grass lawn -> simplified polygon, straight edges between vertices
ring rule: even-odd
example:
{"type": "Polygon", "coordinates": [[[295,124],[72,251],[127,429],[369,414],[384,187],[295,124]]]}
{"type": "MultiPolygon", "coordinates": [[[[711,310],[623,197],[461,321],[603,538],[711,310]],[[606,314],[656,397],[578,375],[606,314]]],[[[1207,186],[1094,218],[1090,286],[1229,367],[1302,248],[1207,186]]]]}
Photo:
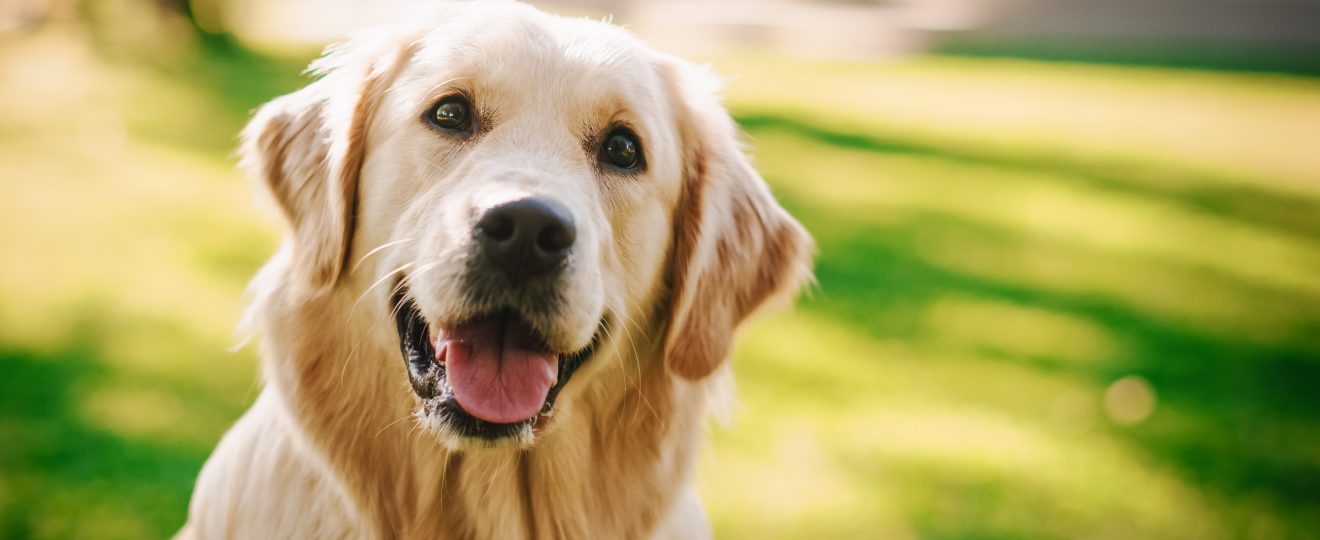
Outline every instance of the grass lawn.
{"type": "MultiPolygon", "coordinates": [[[[727,92],[766,179],[819,241],[818,287],[791,313],[766,317],[743,334],[735,360],[740,400],[730,425],[715,427],[698,476],[718,536],[730,538],[1284,538],[1316,536],[1320,524],[1320,80],[1272,75],[929,57],[888,64],[836,63],[745,57],[714,59],[719,71],[734,76],[727,92]]],[[[0,290],[0,538],[138,538],[167,536],[182,524],[194,476],[223,431],[255,397],[259,386],[252,348],[229,352],[245,281],[276,245],[276,226],[252,203],[252,188],[233,169],[232,140],[253,106],[306,82],[296,75],[307,59],[272,59],[219,47],[188,48],[143,59],[99,52],[82,33],[56,28],[8,41],[0,51],[0,290]]]]}

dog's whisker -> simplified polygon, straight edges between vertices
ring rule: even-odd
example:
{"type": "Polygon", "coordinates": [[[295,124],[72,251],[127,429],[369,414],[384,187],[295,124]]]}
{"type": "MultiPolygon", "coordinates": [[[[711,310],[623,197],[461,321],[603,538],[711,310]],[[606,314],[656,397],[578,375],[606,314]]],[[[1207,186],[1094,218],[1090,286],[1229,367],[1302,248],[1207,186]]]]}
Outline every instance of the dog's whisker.
{"type": "Polygon", "coordinates": [[[433,95],[446,86],[459,81],[467,80],[470,77],[464,76],[460,76],[458,77],[454,77],[440,82],[432,86],[431,89],[426,93],[429,95],[433,95]]]}
{"type": "MultiPolygon", "coordinates": [[[[640,356],[632,333],[628,331],[629,325],[633,326],[639,333],[644,331],[638,323],[631,318],[625,318],[623,327],[621,331],[628,340],[631,353],[637,373],[637,377],[642,377],[642,369],[640,356]]],[[[644,405],[654,414],[655,410],[646,396],[644,387],[640,384],[637,385],[638,404],[634,406],[634,413],[629,425],[635,425],[640,414],[641,406],[644,405]]],[[[625,392],[629,389],[625,386],[625,392]]]]}
{"type": "MultiPolygon", "coordinates": [[[[391,308],[387,318],[376,322],[383,324],[388,324],[388,321],[396,318],[399,314],[405,303],[399,302],[401,303],[395,303],[391,308]]],[[[400,294],[404,290],[406,285],[403,281],[398,281],[390,291],[390,297],[392,298],[400,294]]]]}
{"type": "Polygon", "coordinates": [[[368,287],[358,298],[355,302],[354,307],[359,303],[377,287],[383,283],[388,279],[399,273],[404,271],[418,263],[415,261],[411,261],[402,264],[395,268],[385,273],[368,287]]]}
{"type": "Polygon", "coordinates": [[[348,313],[350,318],[362,302],[375,288],[384,283],[390,278],[399,273],[415,265],[416,261],[405,263],[386,273],[379,278],[360,295],[354,303],[348,313]]]}
{"type": "MultiPolygon", "coordinates": [[[[623,389],[625,398],[631,384],[629,381],[630,377],[624,360],[618,350],[619,345],[616,344],[615,363],[623,380],[623,389]]],[[[611,327],[604,330],[605,337],[605,341],[612,343],[618,343],[611,327]]],[[[626,335],[627,319],[625,315],[620,317],[624,323],[619,331],[626,335]]],[[[615,418],[620,420],[625,411],[620,407],[615,412],[615,418]]],[[[633,415],[635,420],[636,414],[633,415]]]]}
{"type": "MultiPolygon", "coordinates": [[[[431,262],[421,266],[413,273],[412,277],[416,277],[424,274],[428,271],[440,266],[440,262],[431,262]]],[[[398,303],[392,307],[389,314],[391,319],[395,318],[399,314],[399,310],[403,307],[405,303],[398,303]]],[[[406,285],[403,281],[399,281],[391,291],[391,297],[402,291],[406,285]]]]}
{"type": "Polygon", "coordinates": [[[369,258],[385,249],[414,241],[416,238],[405,238],[385,243],[371,250],[358,259],[350,270],[350,273],[355,273],[362,264],[369,258]]]}
{"type": "Polygon", "coordinates": [[[413,272],[411,277],[415,279],[416,278],[425,274],[425,273],[440,267],[442,262],[435,261],[422,265],[413,272]]]}
{"type": "MultiPolygon", "coordinates": [[[[642,376],[641,355],[637,348],[633,333],[628,331],[629,327],[636,329],[638,333],[644,333],[645,329],[632,317],[622,319],[623,324],[621,330],[623,337],[627,340],[636,371],[636,376],[640,378],[642,376]]],[[[629,425],[635,425],[643,405],[655,415],[655,411],[645,394],[645,389],[641,384],[637,384],[638,400],[633,409],[633,415],[629,425]]],[[[629,381],[625,387],[624,392],[629,391],[633,385],[629,381]]],[[[623,359],[618,358],[621,368],[623,359]]]]}
{"type": "MultiPolygon", "coordinates": [[[[624,389],[625,395],[628,390],[630,377],[622,356],[617,349],[622,345],[616,345],[616,352],[614,355],[614,363],[618,370],[624,382],[624,389]]],[[[602,343],[618,343],[615,329],[607,326],[603,330],[602,343]]],[[[626,334],[626,319],[620,318],[625,322],[624,327],[617,331],[626,334]]],[[[621,408],[615,413],[622,414],[621,408]]]]}
{"type": "Polygon", "coordinates": [[[630,317],[624,319],[623,331],[624,335],[628,340],[630,349],[639,375],[642,369],[640,362],[641,355],[637,349],[636,341],[632,332],[626,331],[630,325],[637,330],[638,334],[644,333],[645,329],[633,319],[630,317]]]}
{"type": "Polygon", "coordinates": [[[412,416],[411,412],[404,415],[382,427],[375,435],[373,438],[377,438],[387,429],[395,425],[399,422],[403,420],[412,416]]]}

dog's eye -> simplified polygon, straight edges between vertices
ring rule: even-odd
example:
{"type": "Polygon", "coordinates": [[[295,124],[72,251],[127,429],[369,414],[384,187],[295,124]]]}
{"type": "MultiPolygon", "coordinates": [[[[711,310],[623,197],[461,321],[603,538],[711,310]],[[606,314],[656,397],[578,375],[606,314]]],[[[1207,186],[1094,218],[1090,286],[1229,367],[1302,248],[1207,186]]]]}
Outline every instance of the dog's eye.
{"type": "Polygon", "coordinates": [[[641,147],[634,133],[626,129],[616,129],[607,136],[602,147],[602,158],[617,167],[624,169],[632,169],[638,166],[641,160],[641,147]]]}
{"type": "Polygon", "coordinates": [[[454,95],[441,100],[428,112],[427,117],[428,122],[435,126],[443,129],[465,131],[470,129],[471,123],[470,103],[461,95],[454,95]]]}

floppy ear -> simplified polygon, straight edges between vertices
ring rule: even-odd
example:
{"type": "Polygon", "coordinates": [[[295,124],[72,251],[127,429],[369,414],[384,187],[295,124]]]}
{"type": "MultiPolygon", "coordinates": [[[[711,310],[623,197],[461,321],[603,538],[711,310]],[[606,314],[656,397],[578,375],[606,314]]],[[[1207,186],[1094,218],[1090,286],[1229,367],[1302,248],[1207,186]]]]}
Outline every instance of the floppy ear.
{"type": "Polygon", "coordinates": [[[354,223],[358,177],[364,157],[368,119],[405,54],[401,51],[393,54],[378,44],[373,46],[356,43],[366,37],[330,50],[310,68],[322,77],[299,91],[277,98],[261,107],[242,133],[240,151],[243,167],[258,179],[281,210],[291,229],[294,273],[301,277],[303,285],[313,292],[326,291],[337,282],[350,252],[354,223]]]}
{"type": "Polygon", "coordinates": [[[692,381],[710,375],[730,354],[735,328],[770,297],[791,295],[809,279],[813,243],[806,230],[777,203],[765,183],[740,150],[736,126],[715,96],[712,86],[701,84],[706,74],[673,60],[665,68],[675,102],[683,147],[684,185],[675,217],[674,243],[669,277],[671,286],[669,322],[664,349],[665,361],[670,371],[692,381]]]}

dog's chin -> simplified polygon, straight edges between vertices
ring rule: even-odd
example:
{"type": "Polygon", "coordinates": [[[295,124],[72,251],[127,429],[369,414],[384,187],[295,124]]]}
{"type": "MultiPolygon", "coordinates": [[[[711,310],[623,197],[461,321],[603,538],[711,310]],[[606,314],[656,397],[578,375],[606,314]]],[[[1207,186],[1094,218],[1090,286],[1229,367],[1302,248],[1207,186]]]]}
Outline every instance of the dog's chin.
{"type": "Polygon", "coordinates": [[[416,414],[420,424],[440,436],[442,442],[455,447],[529,446],[551,420],[556,399],[581,365],[590,359],[605,331],[608,317],[602,316],[590,342],[584,347],[570,351],[554,350],[540,329],[528,322],[529,318],[512,306],[460,318],[460,322],[442,325],[427,321],[405,284],[401,282],[391,300],[400,340],[400,348],[412,390],[421,404],[416,414]]]}

